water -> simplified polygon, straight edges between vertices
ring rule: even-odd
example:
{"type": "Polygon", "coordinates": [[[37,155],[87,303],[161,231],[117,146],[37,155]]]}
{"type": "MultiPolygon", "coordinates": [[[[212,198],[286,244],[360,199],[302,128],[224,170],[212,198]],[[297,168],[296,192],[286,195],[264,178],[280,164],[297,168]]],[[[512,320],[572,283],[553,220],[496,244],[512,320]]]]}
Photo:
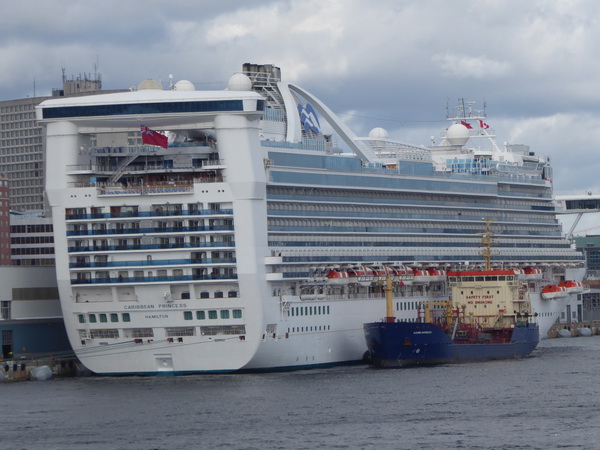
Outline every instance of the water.
{"type": "Polygon", "coordinates": [[[359,366],[282,373],[172,377],[83,378],[59,379],[43,382],[0,383],[2,432],[0,448],[21,449],[196,449],[355,449],[434,449],[447,448],[498,449],[592,448],[598,445],[596,428],[600,421],[600,384],[597,377],[600,364],[600,337],[543,340],[531,357],[519,360],[388,370],[380,370],[359,366]]]}

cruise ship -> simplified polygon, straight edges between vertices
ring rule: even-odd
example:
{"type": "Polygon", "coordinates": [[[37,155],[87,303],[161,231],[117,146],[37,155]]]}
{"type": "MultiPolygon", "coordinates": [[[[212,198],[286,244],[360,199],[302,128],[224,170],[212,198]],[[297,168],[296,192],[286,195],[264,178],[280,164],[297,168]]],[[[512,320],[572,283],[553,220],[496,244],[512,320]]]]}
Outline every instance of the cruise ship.
{"type": "Polygon", "coordinates": [[[522,146],[497,146],[492,130],[471,103],[462,103],[448,115],[449,123],[439,144],[426,147],[396,142],[380,127],[363,137],[356,136],[320,99],[297,85],[282,81],[279,67],[244,63],[242,72],[233,75],[223,90],[198,91],[190,81],[180,80],[163,90],[160,83],[148,79],[129,92],[48,100],[39,105],[36,118],[46,127],[47,163],[47,196],[53,219],[58,286],[66,328],[76,356],[94,373],[110,375],[135,374],[148,375],[295,369],[358,362],[366,352],[362,324],[379,320],[386,314],[384,282],[393,279],[393,314],[399,320],[416,321],[421,302],[447,298],[446,270],[476,270],[482,263],[480,244],[486,221],[491,221],[494,235],[492,265],[517,272],[525,281],[543,336],[558,317],[568,296],[547,298],[540,295],[545,285],[559,285],[582,267],[582,257],[564,237],[556,215],[549,160],[522,146]]]}

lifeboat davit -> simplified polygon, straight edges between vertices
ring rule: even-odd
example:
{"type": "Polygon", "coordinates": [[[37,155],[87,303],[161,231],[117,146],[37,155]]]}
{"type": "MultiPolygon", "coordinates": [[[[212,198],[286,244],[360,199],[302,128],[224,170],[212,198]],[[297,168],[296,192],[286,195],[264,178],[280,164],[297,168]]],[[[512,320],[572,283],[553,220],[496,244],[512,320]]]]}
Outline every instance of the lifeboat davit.
{"type": "Polygon", "coordinates": [[[338,268],[330,268],[326,275],[327,283],[330,284],[347,284],[349,281],[349,277],[347,272],[338,268]]]}
{"type": "Polygon", "coordinates": [[[576,282],[572,280],[566,280],[559,283],[559,287],[562,287],[566,289],[566,290],[569,294],[573,294],[582,293],[584,289],[582,283],[580,282],[576,282]]]}
{"type": "Polygon", "coordinates": [[[541,294],[542,298],[547,299],[547,300],[565,297],[569,294],[564,287],[556,285],[546,285],[542,290],[541,294]]]}

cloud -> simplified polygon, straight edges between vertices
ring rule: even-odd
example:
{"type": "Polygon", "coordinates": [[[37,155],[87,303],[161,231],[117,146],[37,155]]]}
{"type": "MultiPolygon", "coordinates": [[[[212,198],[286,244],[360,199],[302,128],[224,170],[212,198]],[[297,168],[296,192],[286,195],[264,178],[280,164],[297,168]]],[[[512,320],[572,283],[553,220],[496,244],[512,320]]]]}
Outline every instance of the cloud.
{"type": "Polygon", "coordinates": [[[529,144],[533,150],[550,155],[554,159],[556,190],[579,189],[596,181],[594,155],[600,143],[596,125],[600,119],[600,79],[596,75],[600,70],[596,47],[600,39],[600,3],[596,0],[572,0],[564,3],[545,0],[488,0],[484,2],[427,0],[379,0],[375,2],[356,0],[222,0],[216,2],[144,0],[106,0],[92,4],[62,0],[30,0],[23,2],[0,0],[3,19],[0,35],[0,100],[32,96],[34,79],[38,96],[60,85],[63,66],[67,76],[93,71],[97,61],[105,89],[127,88],[149,77],[165,80],[172,72],[176,80],[188,79],[201,89],[223,89],[229,76],[240,69],[244,62],[280,65],[284,78],[307,89],[348,120],[348,125],[361,136],[377,125],[388,129],[390,136],[416,145],[425,144],[444,127],[447,99],[465,98],[488,103],[489,120],[497,127],[500,141],[529,144]]]}
{"type": "Polygon", "coordinates": [[[500,61],[496,61],[483,56],[477,57],[473,57],[457,54],[445,53],[443,54],[437,54],[432,57],[432,61],[440,67],[442,75],[461,78],[473,78],[480,79],[499,78],[509,73],[511,68],[509,63],[500,61]]]}

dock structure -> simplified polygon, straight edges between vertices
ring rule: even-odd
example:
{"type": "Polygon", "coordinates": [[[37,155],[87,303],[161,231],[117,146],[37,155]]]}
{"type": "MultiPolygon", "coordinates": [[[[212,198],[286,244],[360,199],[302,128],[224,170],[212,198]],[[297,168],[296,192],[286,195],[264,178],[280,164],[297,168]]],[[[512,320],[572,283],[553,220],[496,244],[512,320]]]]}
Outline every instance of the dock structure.
{"type": "Polygon", "coordinates": [[[571,337],[584,337],[600,335],[600,321],[583,321],[585,322],[562,323],[558,323],[552,326],[548,332],[548,338],[571,337]]]}
{"type": "Polygon", "coordinates": [[[76,357],[62,357],[58,358],[50,357],[28,359],[27,358],[4,360],[0,360],[0,381],[21,381],[34,380],[38,379],[36,375],[40,368],[46,367],[46,379],[81,376],[89,373],[76,357]]]}

